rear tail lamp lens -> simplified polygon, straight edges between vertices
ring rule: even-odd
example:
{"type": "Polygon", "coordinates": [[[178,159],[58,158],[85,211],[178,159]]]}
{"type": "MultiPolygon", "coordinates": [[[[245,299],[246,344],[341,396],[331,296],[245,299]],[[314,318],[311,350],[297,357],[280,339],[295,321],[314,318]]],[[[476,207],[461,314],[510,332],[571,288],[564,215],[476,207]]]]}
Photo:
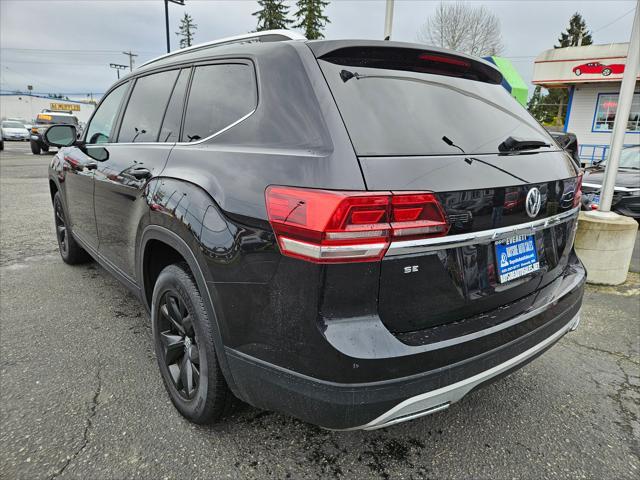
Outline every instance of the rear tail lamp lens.
{"type": "Polygon", "coordinates": [[[442,235],[448,233],[449,226],[445,219],[444,211],[436,197],[431,193],[419,193],[415,194],[392,195],[392,217],[391,224],[393,228],[393,237],[406,237],[442,235]]]}
{"type": "Polygon", "coordinates": [[[269,220],[276,235],[281,252],[285,255],[318,263],[335,263],[373,261],[380,260],[394,237],[446,235],[448,227],[441,207],[433,194],[418,193],[405,195],[396,195],[389,192],[362,192],[334,191],[276,186],[269,186],[266,191],[266,203],[269,220]]]}
{"type": "Polygon", "coordinates": [[[581,171],[577,178],[576,183],[576,188],[574,193],[573,206],[574,208],[579,206],[581,205],[582,195],[582,188],[583,174],[581,171]]]}

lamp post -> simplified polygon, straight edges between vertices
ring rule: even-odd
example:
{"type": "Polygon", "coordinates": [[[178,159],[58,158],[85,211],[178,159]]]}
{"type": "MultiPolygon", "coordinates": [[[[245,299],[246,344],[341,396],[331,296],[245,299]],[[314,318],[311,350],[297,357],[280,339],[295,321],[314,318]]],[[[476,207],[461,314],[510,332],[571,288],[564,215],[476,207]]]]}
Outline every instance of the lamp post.
{"type": "Polygon", "coordinates": [[[168,4],[169,2],[184,6],[184,0],[164,0],[165,10],[165,21],[166,37],[166,41],[167,53],[171,52],[170,51],[170,46],[169,25],[169,21],[168,4]]]}
{"type": "Polygon", "coordinates": [[[609,212],[611,208],[615,183],[618,170],[620,156],[624,143],[624,139],[633,98],[636,80],[638,74],[640,61],[640,0],[638,0],[636,8],[632,30],[622,82],[620,89],[618,105],[611,138],[610,154],[605,166],[604,181],[602,187],[599,210],[603,212],[609,212]]]}
{"type": "Polygon", "coordinates": [[[120,70],[124,70],[130,67],[126,66],[128,65],[124,65],[111,63],[110,66],[110,68],[116,69],[117,73],[117,78],[120,79],[120,75],[119,74],[120,70]]]}
{"type": "Polygon", "coordinates": [[[392,31],[393,15],[394,4],[394,0],[386,0],[385,23],[384,36],[384,40],[390,40],[392,31]]]}

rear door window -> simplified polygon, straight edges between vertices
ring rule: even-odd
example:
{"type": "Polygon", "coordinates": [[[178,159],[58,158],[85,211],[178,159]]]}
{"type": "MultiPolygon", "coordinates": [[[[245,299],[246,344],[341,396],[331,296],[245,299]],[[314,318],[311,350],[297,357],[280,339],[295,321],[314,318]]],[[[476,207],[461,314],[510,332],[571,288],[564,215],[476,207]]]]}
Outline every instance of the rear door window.
{"type": "MultiPolygon", "coordinates": [[[[499,145],[509,137],[552,143],[551,139],[531,115],[499,84],[490,79],[483,81],[480,73],[474,78],[464,77],[462,73],[426,68],[422,69],[404,64],[379,64],[346,58],[319,61],[358,155],[365,156],[408,156],[460,154],[462,150],[467,154],[500,153],[499,145]]],[[[441,57],[423,55],[416,58],[431,65],[441,57]]]]}
{"type": "Polygon", "coordinates": [[[217,64],[196,67],[194,72],[188,100],[182,137],[182,142],[189,142],[204,139],[225,129],[252,112],[257,106],[257,90],[254,71],[251,65],[243,64],[217,64]]]}
{"type": "Polygon", "coordinates": [[[118,143],[156,142],[165,110],[180,70],[172,70],[145,76],[137,79],[125,111],[118,137],[118,143]]]}

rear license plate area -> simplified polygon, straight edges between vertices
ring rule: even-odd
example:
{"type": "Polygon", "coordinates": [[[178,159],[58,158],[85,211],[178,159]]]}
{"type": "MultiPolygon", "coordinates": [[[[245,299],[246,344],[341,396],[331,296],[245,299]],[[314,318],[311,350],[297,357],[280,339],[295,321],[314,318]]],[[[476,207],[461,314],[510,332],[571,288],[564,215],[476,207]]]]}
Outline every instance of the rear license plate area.
{"type": "Polygon", "coordinates": [[[494,243],[499,283],[504,283],[525,276],[540,269],[535,239],[535,235],[518,235],[513,237],[507,238],[494,243]]]}

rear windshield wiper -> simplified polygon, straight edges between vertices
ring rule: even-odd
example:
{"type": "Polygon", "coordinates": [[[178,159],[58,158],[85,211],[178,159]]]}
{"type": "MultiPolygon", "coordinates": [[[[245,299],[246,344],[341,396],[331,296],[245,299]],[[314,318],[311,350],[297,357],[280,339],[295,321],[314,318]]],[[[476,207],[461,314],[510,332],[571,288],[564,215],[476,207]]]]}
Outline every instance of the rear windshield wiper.
{"type": "Polygon", "coordinates": [[[543,147],[550,147],[551,145],[545,142],[537,140],[524,139],[516,138],[510,136],[502,142],[498,147],[499,152],[507,152],[516,151],[537,149],[543,147]]]}

